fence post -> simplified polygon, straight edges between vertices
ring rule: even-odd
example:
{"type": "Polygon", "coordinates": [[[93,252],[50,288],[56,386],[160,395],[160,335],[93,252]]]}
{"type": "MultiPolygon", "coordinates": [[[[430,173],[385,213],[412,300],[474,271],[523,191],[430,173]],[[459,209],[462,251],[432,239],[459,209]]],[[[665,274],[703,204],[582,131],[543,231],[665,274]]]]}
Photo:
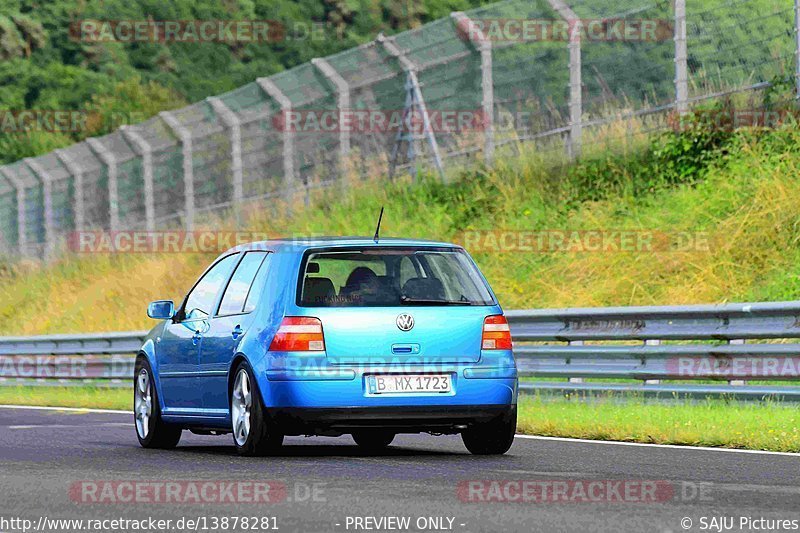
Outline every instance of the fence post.
{"type": "Polygon", "coordinates": [[[23,183],[5,167],[0,167],[0,171],[11,185],[15,188],[16,192],[17,214],[17,231],[18,235],[17,240],[19,255],[24,256],[27,251],[27,235],[25,209],[25,189],[23,183]]]}
{"type": "MultiPolygon", "coordinates": [[[[743,386],[747,384],[747,381],[742,379],[734,379],[728,381],[728,384],[732,386],[743,386]]],[[[746,344],[745,339],[730,339],[728,343],[730,345],[742,345],[746,344]]]]}
{"type": "Polygon", "coordinates": [[[152,147],[138,132],[127,125],[123,125],[120,129],[124,137],[132,144],[136,147],[142,158],[143,177],[146,230],[152,233],[155,229],[154,188],[153,176],[152,147]]]}
{"type": "Polygon", "coordinates": [[[582,22],[572,9],[561,0],[548,0],[551,7],[569,24],[570,32],[568,48],[569,52],[569,92],[570,132],[567,147],[568,157],[573,160],[580,156],[582,145],[582,112],[583,108],[582,97],[582,69],[581,40],[582,22]]]}
{"type": "Polygon", "coordinates": [[[43,192],[45,240],[45,246],[44,253],[45,259],[50,259],[53,255],[55,251],[55,231],[52,204],[52,178],[37,161],[31,158],[27,158],[23,161],[37,177],[42,184],[43,192]]]}
{"type": "Polygon", "coordinates": [[[271,98],[278,103],[284,116],[283,124],[284,124],[282,135],[283,139],[283,147],[284,193],[287,204],[291,210],[291,201],[295,187],[294,148],[294,133],[289,125],[289,120],[292,109],[292,104],[290,99],[268,78],[257,78],[257,83],[262,90],[271,98]]]}
{"type": "Polygon", "coordinates": [[[114,154],[109,150],[96,138],[90,138],[86,140],[90,147],[106,166],[108,173],[109,221],[110,231],[115,233],[119,228],[119,219],[117,177],[117,163],[114,154]]]}
{"type": "MultiPolygon", "coordinates": [[[[435,164],[443,180],[444,178],[444,170],[435,133],[431,130],[429,116],[427,109],[421,90],[417,74],[418,70],[418,66],[407,57],[394,41],[386,37],[382,34],[379,34],[376,40],[384,49],[388,54],[394,57],[398,60],[407,76],[406,91],[412,90],[414,97],[411,102],[412,110],[404,109],[404,119],[407,112],[413,112],[413,107],[418,106],[422,115],[423,127],[427,139],[433,153],[435,164]]],[[[390,162],[389,177],[393,176],[395,160],[390,162]]],[[[400,139],[401,130],[398,134],[398,144],[400,139]]],[[[407,105],[409,100],[407,96],[407,105]]],[[[397,144],[394,149],[397,150],[397,144]]]]}
{"type": "Polygon", "coordinates": [[[462,12],[452,12],[451,17],[457,22],[457,28],[466,32],[469,39],[479,51],[481,56],[482,111],[483,115],[484,139],[484,159],[487,166],[491,167],[493,163],[495,146],[494,131],[494,103],[493,80],[493,58],[491,40],[486,37],[478,26],[462,12]]]}
{"type": "Polygon", "coordinates": [[[343,178],[346,165],[346,159],[349,154],[351,143],[349,126],[344,126],[350,122],[345,115],[351,111],[351,101],[349,85],[345,79],[324,59],[319,58],[315,58],[310,61],[336,88],[337,94],[337,105],[339,113],[339,157],[340,169],[343,178]]]}
{"type": "Polygon", "coordinates": [[[688,58],[687,37],[686,14],[686,0],[675,0],[674,6],[675,14],[675,27],[674,31],[675,53],[675,78],[676,110],[679,115],[688,112],[688,58]]]}
{"type": "Polygon", "coordinates": [[[794,0],[795,28],[795,54],[796,58],[795,71],[795,76],[796,98],[800,100],[800,0],[794,0]]]}
{"type": "Polygon", "coordinates": [[[191,231],[194,227],[195,207],[194,190],[193,167],[193,152],[191,132],[181,124],[177,118],[170,112],[166,111],[161,111],[159,115],[171,131],[180,141],[182,148],[182,168],[184,184],[184,199],[185,221],[185,228],[191,231]]]}
{"type": "Polygon", "coordinates": [[[58,158],[73,178],[73,204],[74,226],[75,231],[83,231],[85,222],[85,214],[83,192],[83,171],[74,161],[68,153],[61,149],[54,151],[58,158]]]}
{"type": "MultiPolygon", "coordinates": [[[[570,377],[572,378],[568,378],[568,383],[583,383],[585,378],[581,377],[570,377]]],[[[580,340],[571,340],[573,341],[568,341],[568,345],[571,346],[582,346],[584,345],[584,341],[580,340]]]]}
{"type": "MultiPolygon", "coordinates": [[[[12,251],[11,246],[11,241],[6,239],[12,237],[4,231],[0,233],[0,247],[4,247],[6,249],[0,251],[0,257],[4,257],[7,253],[10,257],[12,251]]],[[[0,181],[4,181],[10,186],[14,189],[12,182],[6,178],[5,174],[2,168],[0,168],[0,181]]],[[[8,218],[4,218],[0,219],[0,223],[12,222],[10,215],[8,218]]],[[[3,229],[10,229],[10,227],[7,227],[3,229]]],[[[16,194],[16,189],[14,190],[15,194],[16,194]]],[[[16,229],[16,222],[15,224],[14,223],[16,229]]]]}
{"type": "MultiPolygon", "coordinates": [[[[645,340],[644,345],[647,346],[658,346],[662,343],[661,342],[660,340],[645,340]]],[[[661,383],[661,379],[650,379],[644,381],[645,385],[657,385],[661,383]]]]}
{"type": "Polygon", "coordinates": [[[237,225],[240,227],[243,221],[242,212],[244,195],[243,194],[243,172],[242,151],[241,130],[240,121],[237,115],[218,97],[210,97],[206,99],[216,114],[217,114],[230,132],[231,154],[231,165],[233,192],[233,204],[237,225]]]}

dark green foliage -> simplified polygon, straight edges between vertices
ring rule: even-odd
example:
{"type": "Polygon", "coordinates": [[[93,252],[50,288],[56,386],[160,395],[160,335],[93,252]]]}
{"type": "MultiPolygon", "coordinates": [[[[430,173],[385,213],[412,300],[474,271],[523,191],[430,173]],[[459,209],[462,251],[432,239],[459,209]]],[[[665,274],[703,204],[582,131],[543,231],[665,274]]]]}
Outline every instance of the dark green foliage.
{"type": "Polygon", "coordinates": [[[502,208],[497,182],[493,180],[483,171],[475,171],[464,174],[456,183],[443,183],[437,174],[433,174],[422,179],[419,185],[421,189],[419,193],[422,203],[431,203],[446,206],[451,218],[451,229],[455,231],[472,226],[480,225],[482,221],[491,221],[495,212],[502,208]]]}
{"type": "Polygon", "coordinates": [[[666,133],[652,143],[650,150],[650,163],[656,182],[654,186],[662,184],[669,185],[681,183],[691,183],[702,177],[711,163],[724,158],[728,154],[729,143],[734,136],[734,130],[721,117],[732,116],[734,110],[730,103],[725,102],[715,105],[707,110],[700,110],[681,119],[676,132],[666,133]]]}
{"type": "Polygon", "coordinates": [[[28,16],[20,14],[12,15],[12,19],[20,35],[24,42],[24,56],[29,58],[34,50],[44,47],[46,43],[46,34],[41,23],[28,16]]]}
{"type": "Polygon", "coordinates": [[[795,99],[796,83],[796,78],[794,73],[775,76],[770,82],[770,85],[764,90],[764,107],[769,110],[780,109],[785,109],[788,105],[792,105],[795,99]]]}
{"type": "Polygon", "coordinates": [[[0,15],[0,60],[8,60],[22,56],[24,49],[24,42],[22,37],[12,19],[8,17],[0,15]]]}
{"type": "MultiPolygon", "coordinates": [[[[106,0],[102,2],[67,0],[44,2],[29,0],[0,0],[0,110],[61,109],[99,111],[105,119],[110,114],[138,112],[135,118],[143,120],[164,109],[171,109],[240,87],[254,80],[320,57],[350,48],[375,37],[378,32],[395,33],[448,15],[452,11],[469,9],[488,2],[484,0],[279,0],[272,1],[258,0],[106,0]],[[275,42],[225,43],[152,43],[88,42],[77,40],[74,24],[82,20],[146,20],[274,20],[285,29],[286,38],[275,42]],[[156,102],[136,110],[136,105],[151,100],[156,102]],[[139,98],[130,101],[131,93],[139,98]]],[[[21,156],[37,155],[56,146],[108,132],[119,124],[114,120],[80,132],[52,133],[43,131],[18,134],[0,133],[0,164],[14,161],[21,156]]]]}
{"type": "Polygon", "coordinates": [[[611,155],[606,158],[582,161],[566,170],[565,178],[570,198],[580,198],[584,200],[601,200],[613,194],[627,194],[635,196],[651,192],[664,187],[682,184],[692,184],[703,178],[710,166],[724,164],[736,134],[720,117],[730,116],[732,110],[729,103],[723,102],[676,119],[673,129],[655,137],[644,152],[635,154],[611,155]]]}

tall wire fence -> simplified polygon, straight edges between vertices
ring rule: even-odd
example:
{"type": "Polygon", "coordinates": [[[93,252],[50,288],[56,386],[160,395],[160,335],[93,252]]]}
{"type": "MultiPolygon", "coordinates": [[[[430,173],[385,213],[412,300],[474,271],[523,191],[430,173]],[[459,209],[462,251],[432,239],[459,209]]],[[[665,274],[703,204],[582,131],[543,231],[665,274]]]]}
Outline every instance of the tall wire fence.
{"type": "Polygon", "coordinates": [[[753,101],[763,101],[763,92],[784,84],[793,102],[799,89],[798,0],[508,0],[432,22],[419,28],[388,37],[263,78],[235,90],[55,152],[0,167],[0,254],[41,257],[55,254],[68,236],[81,231],[192,229],[210,213],[238,218],[245,203],[273,198],[292,199],[316,187],[345,182],[344,176],[377,176],[413,172],[425,165],[444,173],[477,162],[490,166],[499,158],[512,157],[523,148],[568,159],[604,149],[617,137],[644,137],[670,126],[669,118],[702,102],[729,93],[750,94],[753,101]]]}

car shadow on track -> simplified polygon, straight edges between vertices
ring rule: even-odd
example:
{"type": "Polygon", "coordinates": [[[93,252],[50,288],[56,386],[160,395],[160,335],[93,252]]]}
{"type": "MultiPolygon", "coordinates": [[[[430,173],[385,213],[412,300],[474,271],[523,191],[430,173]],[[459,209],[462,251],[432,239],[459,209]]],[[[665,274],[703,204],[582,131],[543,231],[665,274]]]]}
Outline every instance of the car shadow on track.
{"type": "MultiPolygon", "coordinates": [[[[295,458],[322,457],[409,457],[432,456],[442,457],[463,455],[467,452],[413,448],[398,446],[392,446],[380,452],[371,453],[367,452],[355,445],[329,444],[314,444],[304,445],[288,444],[268,457],[295,458]]],[[[213,455],[236,456],[238,455],[233,445],[220,445],[202,446],[192,445],[180,446],[170,452],[213,455]]]]}

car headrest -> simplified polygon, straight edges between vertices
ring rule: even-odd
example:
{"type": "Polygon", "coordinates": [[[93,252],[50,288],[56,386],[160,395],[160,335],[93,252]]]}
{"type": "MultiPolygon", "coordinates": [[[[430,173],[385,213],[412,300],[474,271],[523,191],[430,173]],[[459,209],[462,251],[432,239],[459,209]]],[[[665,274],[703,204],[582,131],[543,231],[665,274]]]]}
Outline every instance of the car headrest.
{"type": "Polygon", "coordinates": [[[374,271],[367,267],[363,267],[358,267],[353,270],[348,277],[346,284],[347,287],[355,288],[370,284],[376,284],[378,279],[374,271]]]}
{"type": "Polygon", "coordinates": [[[436,278],[411,278],[404,284],[402,292],[406,296],[410,298],[444,300],[445,296],[444,288],[442,282],[436,278]]]}
{"type": "Polygon", "coordinates": [[[331,279],[323,277],[306,277],[304,282],[303,297],[303,302],[313,304],[331,304],[336,295],[334,285],[331,279]]]}

